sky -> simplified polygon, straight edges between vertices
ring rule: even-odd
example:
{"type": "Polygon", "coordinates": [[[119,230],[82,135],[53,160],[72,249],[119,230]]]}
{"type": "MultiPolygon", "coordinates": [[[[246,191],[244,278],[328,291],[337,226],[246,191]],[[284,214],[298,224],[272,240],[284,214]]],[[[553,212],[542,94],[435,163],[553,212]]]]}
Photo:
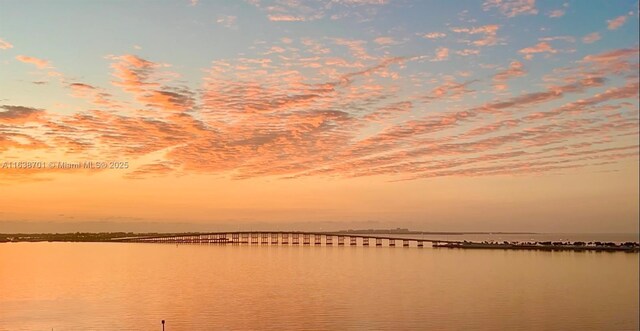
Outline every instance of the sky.
{"type": "Polygon", "coordinates": [[[430,231],[638,232],[639,200],[638,1],[555,1],[515,0],[451,1],[370,0],[122,1],[0,1],[0,232],[9,232],[26,224],[53,224],[68,232],[87,224],[115,224],[110,230],[134,224],[170,231],[174,225],[191,224],[201,229],[321,229],[405,227],[430,231]]]}

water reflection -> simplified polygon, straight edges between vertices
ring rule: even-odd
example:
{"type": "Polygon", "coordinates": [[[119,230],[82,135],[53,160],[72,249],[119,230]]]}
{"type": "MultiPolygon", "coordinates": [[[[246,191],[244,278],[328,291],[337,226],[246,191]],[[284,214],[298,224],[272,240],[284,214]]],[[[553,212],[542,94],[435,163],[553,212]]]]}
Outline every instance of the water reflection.
{"type": "Polygon", "coordinates": [[[474,329],[638,329],[638,254],[571,252],[434,250],[430,248],[233,246],[91,243],[19,243],[0,245],[0,330],[76,330],[99,329],[124,330],[161,330],[161,319],[167,320],[166,330],[267,329],[474,329]]]}

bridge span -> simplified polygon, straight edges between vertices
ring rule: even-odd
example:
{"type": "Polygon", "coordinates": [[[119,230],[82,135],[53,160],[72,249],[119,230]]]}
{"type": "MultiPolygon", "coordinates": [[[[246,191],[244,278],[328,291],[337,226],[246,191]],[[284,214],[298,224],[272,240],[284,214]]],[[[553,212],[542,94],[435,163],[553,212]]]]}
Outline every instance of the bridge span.
{"type": "Polygon", "coordinates": [[[120,242],[159,243],[194,244],[271,245],[281,245],[348,246],[383,246],[396,247],[396,242],[404,247],[424,247],[424,243],[438,244],[443,243],[462,243],[462,241],[440,240],[387,235],[334,232],[308,232],[286,231],[239,231],[233,232],[186,233],[180,234],[163,234],[131,237],[115,238],[111,241],[120,242]]]}

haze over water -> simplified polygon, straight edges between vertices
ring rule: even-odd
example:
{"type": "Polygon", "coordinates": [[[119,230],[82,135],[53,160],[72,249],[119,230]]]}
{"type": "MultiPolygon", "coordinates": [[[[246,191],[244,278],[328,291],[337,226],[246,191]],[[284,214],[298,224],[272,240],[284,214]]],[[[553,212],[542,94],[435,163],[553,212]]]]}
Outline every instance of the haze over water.
{"type": "Polygon", "coordinates": [[[87,243],[19,243],[0,245],[0,330],[160,330],[160,320],[167,320],[167,330],[263,329],[268,330],[329,329],[360,330],[366,329],[461,330],[487,329],[498,330],[638,330],[638,255],[625,253],[563,252],[483,250],[450,250],[433,248],[250,246],[87,243]]]}

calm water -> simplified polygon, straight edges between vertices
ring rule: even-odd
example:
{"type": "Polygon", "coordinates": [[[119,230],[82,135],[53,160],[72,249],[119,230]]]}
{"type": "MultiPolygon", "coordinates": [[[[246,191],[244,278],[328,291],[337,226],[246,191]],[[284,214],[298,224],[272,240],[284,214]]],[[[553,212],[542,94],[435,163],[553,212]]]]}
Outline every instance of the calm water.
{"type": "Polygon", "coordinates": [[[491,250],[452,250],[409,247],[317,247],[182,245],[106,243],[0,243],[0,330],[161,330],[160,320],[167,320],[166,330],[302,329],[325,330],[401,329],[474,330],[637,330],[639,326],[638,312],[639,254],[625,253],[509,251],[491,250]]]}

